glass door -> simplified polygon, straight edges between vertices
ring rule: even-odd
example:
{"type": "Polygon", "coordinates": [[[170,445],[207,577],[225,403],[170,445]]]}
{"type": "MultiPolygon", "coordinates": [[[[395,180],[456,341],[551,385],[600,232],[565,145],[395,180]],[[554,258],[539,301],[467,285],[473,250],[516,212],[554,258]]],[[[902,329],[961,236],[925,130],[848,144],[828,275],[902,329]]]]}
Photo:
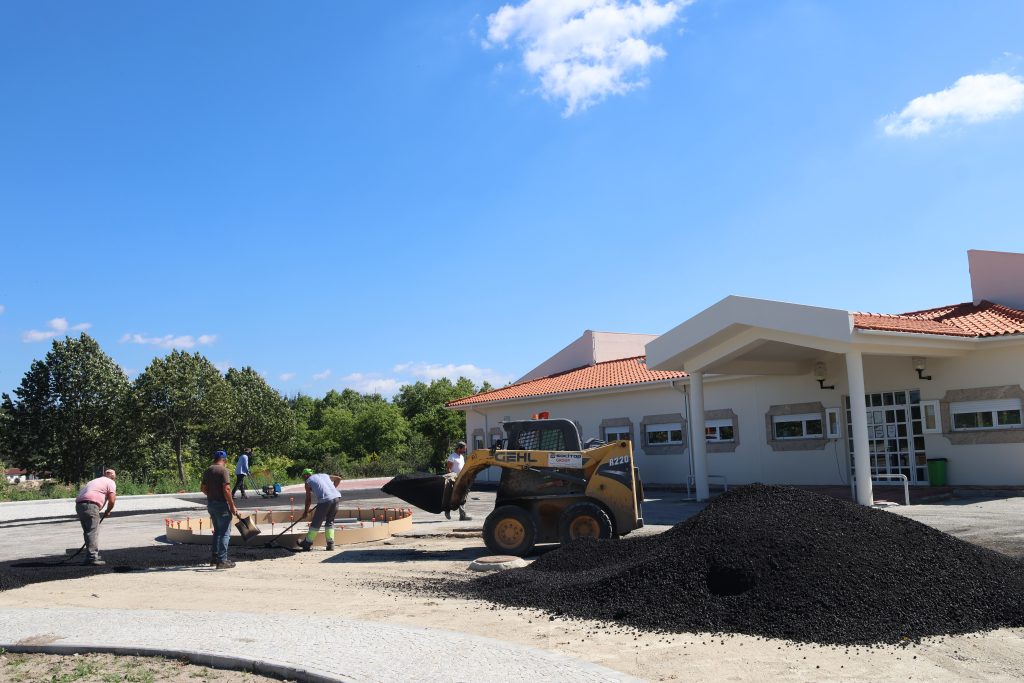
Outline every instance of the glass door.
{"type": "MultiPolygon", "coordinates": [[[[864,397],[866,406],[869,458],[872,474],[901,474],[907,477],[909,484],[927,483],[927,469],[919,390],[904,390],[869,394],[864,397]]],[[[848,445],[851,473],[853,469],[854,442],[852,436],[852,419],[849,396],[846,401],[848,445]]]]}

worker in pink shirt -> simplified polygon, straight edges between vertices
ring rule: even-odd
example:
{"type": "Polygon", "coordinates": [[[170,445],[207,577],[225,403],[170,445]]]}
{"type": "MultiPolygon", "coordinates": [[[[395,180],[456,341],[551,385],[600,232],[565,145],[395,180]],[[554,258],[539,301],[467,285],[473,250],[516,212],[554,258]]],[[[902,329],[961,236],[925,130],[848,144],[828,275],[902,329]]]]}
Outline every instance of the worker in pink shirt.
{"type": "Polygon", "coordinates": [[[76,498],[76,511],[81,524],[88,556],[84,564],[89,565],[104,565],[105,563],[100,557],[98,546],[98,537],[100,521],[110,515],[116,500],[116,472],[112,469],[107,469],[102,477],[91,480],[81,489],[76,498]]]}

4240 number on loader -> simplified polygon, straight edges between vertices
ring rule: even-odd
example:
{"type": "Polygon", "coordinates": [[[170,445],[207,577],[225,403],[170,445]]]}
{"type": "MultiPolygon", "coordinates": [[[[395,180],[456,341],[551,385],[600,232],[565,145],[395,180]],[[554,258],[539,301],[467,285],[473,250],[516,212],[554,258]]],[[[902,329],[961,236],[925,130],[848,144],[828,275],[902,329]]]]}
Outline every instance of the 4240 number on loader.
{"type": "Polygon", "coordinates": [[[483,538],[488,548],[496,553],[527,556],[537,543],[564,543],[580,537],[615,539],[643,526],[642,510],[643,490],[629,440],[622,440],[583,449],[576,424],[566,418],[505,422],[506,440],[489,449],[479,449],[469,455],[459,475],[404,475],[392,479],[381,490],[428,512],[437,513],[456,509],[465,502],[472,482],[481,471],[492,466],[502,468],[494,509],[484,521],[483,538]]]}

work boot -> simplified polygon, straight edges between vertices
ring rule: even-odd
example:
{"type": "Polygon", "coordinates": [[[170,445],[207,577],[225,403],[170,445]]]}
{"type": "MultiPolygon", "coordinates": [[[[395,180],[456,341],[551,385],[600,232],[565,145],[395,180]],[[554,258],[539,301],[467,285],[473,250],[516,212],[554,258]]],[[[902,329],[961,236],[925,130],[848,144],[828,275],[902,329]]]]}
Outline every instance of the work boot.
{"type": "Polygon", "coordinates": [[[459,521],[470,521],[474,518],[466,514],[463,514],[459,516],[459,521]]]}
{"type": "Polygon", "coordinates": [[[326,544],[326,550],[329,551],[333,551],[334,549],[334,542],[332,541],[327,541],[326,544]]]}
{"type": "Polygon", "coordinates": [[[451,518],[450,512],[449,510],[445,510],[444,513],[446,519],[450,520],[451,518]]]}
{"type": "Polygon", "coordinates": [[[83,565],[90,566],[102,566],[106,565],[105,561],[99,558],[93,558],[85,561],[83,565]]]}
{"type": "Polygon", "coordinates": [[[312,546],[311,542],[307,540],[303,540],[298,543],[298,547],[301,551],[306,552],[310,551],[312,546]]]}
{"type": "Polygon", "coordinates": [[[210,558],[209,566],[215,567],[218,563],[218,558],[216,555],[212,555],[211,560],[210,558]]]}
{"type": "Polygon", "coordinates": [[[236,563],[228,559],[223,561],[216,564],[216,569],[220,570],[221,569],[228,569],[236,567],[236,563]]]}

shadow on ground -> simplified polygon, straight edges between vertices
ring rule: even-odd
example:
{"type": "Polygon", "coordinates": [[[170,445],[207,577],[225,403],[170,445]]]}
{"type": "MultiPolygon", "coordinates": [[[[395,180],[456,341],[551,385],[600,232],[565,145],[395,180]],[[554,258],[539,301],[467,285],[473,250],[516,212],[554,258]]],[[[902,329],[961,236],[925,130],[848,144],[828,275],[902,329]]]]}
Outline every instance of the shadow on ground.
{"type": "MultiPolygon", "coordinates": [[[[57,564],[65,557],[52,555],[25,558],[0,564],[0,591],[16,589],[29,584],[77,578],[108,573],[120,573],[158,569],[162,570],[183,569],[209,569],[210,546],[177,545],[151,546],[106,550],[101,551],[106,566],[87,566],[82,564],[84,553],[62,564],[57,564]]],[[[255,561],[288,557],[294,553],[280,548],[237,548],[232,546],[230,550],[231,559],[237,562],[255,561]]]]}
{"type": "MultiPolygon", "coordinates": [[[[435,561],[461,561],[470,562],[484,556],[494,555],[494,553],[481,544],[476,546],[443,550],[425,550],[414,548],[373,548],[353,550],[346,550],[342,552],[333,554],[323,560],[324,563],[361,563],[384,562],[435,561]]],[[[527,560],[537,557],[557,548],[559,546],[551,544],[536,547],[527,560]]]]}

